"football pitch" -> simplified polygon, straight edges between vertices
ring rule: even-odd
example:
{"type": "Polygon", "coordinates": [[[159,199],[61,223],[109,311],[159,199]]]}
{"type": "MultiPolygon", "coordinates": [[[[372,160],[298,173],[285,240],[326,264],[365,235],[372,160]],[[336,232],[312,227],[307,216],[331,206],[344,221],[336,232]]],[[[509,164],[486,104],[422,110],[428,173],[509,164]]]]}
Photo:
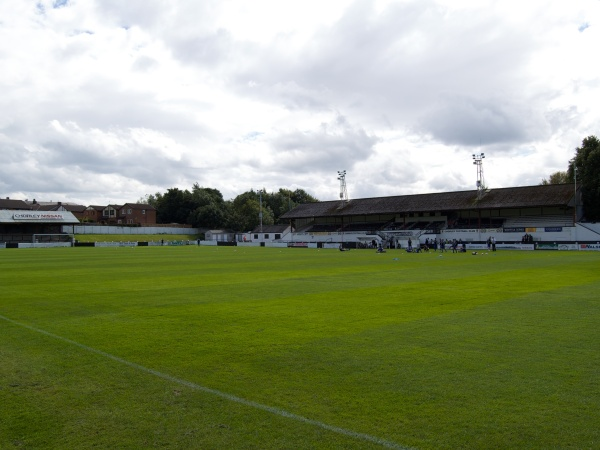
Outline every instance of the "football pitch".
{"type": "Polygon", "coordinates": [[[0,448],[55,449],[117,448],[226,449],[322,449],[600,448],[600,252],[516,251],[408,254],[395,249],[379,255],[372,250],[336,250],[181,246],[177,247],[12,249],[0,250],[0,448]]]}

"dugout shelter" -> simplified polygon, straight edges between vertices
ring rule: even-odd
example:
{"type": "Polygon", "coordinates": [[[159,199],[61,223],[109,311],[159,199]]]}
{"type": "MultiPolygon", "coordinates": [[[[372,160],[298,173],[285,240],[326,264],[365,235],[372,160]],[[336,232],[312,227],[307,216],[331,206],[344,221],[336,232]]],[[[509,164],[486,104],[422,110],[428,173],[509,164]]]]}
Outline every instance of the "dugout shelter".
{"type": "Polygon", "coordinates": [[[0,243],[10,246],[25,243],[72,242],[73,238],[73,233],[64,231],[65,224],[73,226],[79,224],[79,220],[69,211],[36,211],[24,209],[12,209],[10,210],[0,210],[0,243]]]}

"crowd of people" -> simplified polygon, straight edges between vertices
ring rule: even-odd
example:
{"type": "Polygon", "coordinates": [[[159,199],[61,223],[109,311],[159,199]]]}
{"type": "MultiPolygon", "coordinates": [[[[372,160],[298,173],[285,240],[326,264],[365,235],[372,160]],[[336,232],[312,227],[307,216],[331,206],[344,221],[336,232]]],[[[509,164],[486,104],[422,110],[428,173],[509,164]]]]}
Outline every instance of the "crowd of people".
{"type": "Polygon", "coordinates": [[[525,244],[529,244],[533,243],[533,236],[529,234],[526,233],[522,238],[521,243],[525,244]]]}
{"type": "MultiPolygon", "coordinates": [[[[466,243],[459,239],[426,238],[422,244],[418,239],[414,245],[411,237],[407,242],[406,252],[413,253],[436,251],[442,252],[452,251],[453,253],[466,252],[466,243]]],[[[357,244],[357,248],[369,248],[376,249],[378,253],[384,253],[386,249],[402,249],[401,241],[396,238],[386,240],[378,240],[374,239],[369,242],[361,242],[357,244]]],[[[496,239],[493,235],[486,240],[487,250],[494,252],[496,251],[496,239]]],[[[533,236],[529,234],[525,234],[521,239],[521,243],[533,243],[533,236]]],[[[344,249],[340,244],[340,250],[344,249]]]]}
{"type": "Polygon", "coordinates": [[[439,249],[440,253],[446,252],[449,248],[453,253],[464,252],[466,251],[466,247],[464,242],[460,239],[452,239],[454,240],[446,239],[431,239],[427,238],[423,244],[418,243],[414,248],[412,244],[412,239],[408,238],[408,243],[407,252],[422,252],[420,251],[428,252],[431,250],[436,251],[439,249]]]}

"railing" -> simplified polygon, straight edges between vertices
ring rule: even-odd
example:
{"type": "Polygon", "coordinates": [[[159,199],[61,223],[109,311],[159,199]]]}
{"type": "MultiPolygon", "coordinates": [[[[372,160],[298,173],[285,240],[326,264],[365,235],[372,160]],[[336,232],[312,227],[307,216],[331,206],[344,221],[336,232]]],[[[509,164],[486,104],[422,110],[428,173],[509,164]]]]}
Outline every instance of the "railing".
{"type": "Polygon", "coordinates": [[[503,226],[508,228],[523,227],[541,227],[564,226],[574,226],[572,216],[561,215],[557,216],[525,216],[505,218],[503,226]]]}
{"type": "Polygon", "coordinates": [[[20,234],[9,233],[5,234],[1,234],[0,237],[0,242],[4,242],[8,243],[17,242],[15,243],[25,242],[29,243],[32,242],[33,236],[32,234],[20,234]]]}

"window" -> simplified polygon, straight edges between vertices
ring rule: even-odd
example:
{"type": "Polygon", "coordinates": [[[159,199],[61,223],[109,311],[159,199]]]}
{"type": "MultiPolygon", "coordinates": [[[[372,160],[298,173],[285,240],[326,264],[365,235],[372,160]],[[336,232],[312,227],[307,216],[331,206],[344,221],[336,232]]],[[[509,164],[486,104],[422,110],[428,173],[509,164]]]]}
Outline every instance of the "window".
{"type": "Polygon", "coordinates": [[[269,234],[265,234],[264,237],[265,239],[269,239],[269,234]]]}
{"type": "Polygon", "coordinates": [[[131,208],[127,209],[127,214],[130,215],[132,214],[132,210],[130,209],[131,208]]]}
{"type": "Polygon", "coordinates": [[[258,239],[259,238],[258,234],[254,234],[254,239],[258,239]]]}
{"type": "Polygon", "coordinates": [[[144,209],[142,209],[141,214],[144,215],[146,214],[146,210],[144,209]]]}
{"type": "Polygon", "coordinates": [[[281,234],[275,234],[274,239],[281,239],[281,234]]]}

